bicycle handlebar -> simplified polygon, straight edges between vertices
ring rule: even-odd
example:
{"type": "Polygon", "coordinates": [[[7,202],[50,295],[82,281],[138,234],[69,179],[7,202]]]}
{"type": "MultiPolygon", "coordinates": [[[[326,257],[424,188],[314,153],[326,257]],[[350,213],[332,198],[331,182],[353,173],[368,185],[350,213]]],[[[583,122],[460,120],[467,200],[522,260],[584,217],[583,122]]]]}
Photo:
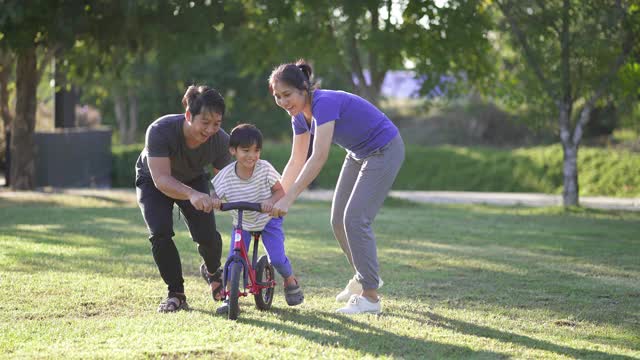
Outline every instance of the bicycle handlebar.
{"type": "Polygon", "coordinates": [[[261,212],[261,203],[245,202],[239,201],[241,202],[234,202],[222,203],[219,211],[241,210],[245,210],[252,211],[261,212]]]}

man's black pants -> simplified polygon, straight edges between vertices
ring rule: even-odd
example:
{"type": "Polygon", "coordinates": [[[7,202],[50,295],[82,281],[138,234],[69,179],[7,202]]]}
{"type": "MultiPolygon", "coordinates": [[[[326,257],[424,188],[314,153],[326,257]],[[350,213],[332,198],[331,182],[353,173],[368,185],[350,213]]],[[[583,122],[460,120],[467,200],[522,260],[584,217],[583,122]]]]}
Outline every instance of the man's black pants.
{"type": "MultiPolygon", "coordinates": [[[[162,278],[167,285],[169,292],[184,293],[184,283],[180,258],[178,251],[173,240],[174,233],[173,228],[173,204],[177,204],[183,216],[192,238],[198,245],[198,250],[210,272],[216,271],[221,265],[222,238],[216,228],[214,213],[208,213],[195,209],[189,200],[176,200],[167,196],[155,187],[151,178],[139,177],[136,181],[137,200],[148,228],[153,256],[162,278]]],[[[204,175],[184,184],[198,191],[209,194],[208,179],[204,175]]]]}

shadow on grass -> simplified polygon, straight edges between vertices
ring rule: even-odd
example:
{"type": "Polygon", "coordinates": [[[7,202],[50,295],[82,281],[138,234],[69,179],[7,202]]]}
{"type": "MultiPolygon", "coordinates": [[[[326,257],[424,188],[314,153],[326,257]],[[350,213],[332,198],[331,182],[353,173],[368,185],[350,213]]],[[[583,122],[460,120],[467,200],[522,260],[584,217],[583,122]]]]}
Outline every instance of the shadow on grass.
{"type": "Polygon", "coordinates": [[[106,274],[113,273],[115,264],[122,263],[130,266],[153,264],[148,237],[139,212],[136,208],[89,208],[55,207],[35,209],[31,207],[20,207],[12,210],[9,216],[0,219],[0,228],[4,237],[11,239],[3,244],[3,249],[12,264],[8,267],[13,271],[34,272],[43,270],[67,272],[85,272],[89,270],[95,273],[106,274]]]}
{"type": "MultiPolygon", "coordinates": [[[[547,351],[551,352],[557,355],[561,355],[573,358],[596,358],[625,360],[634,358],[629,356],[613,354],[594,350],[571,348],[573,347],[563,346],[546,341],[539,340],[528,336],[520,335],[462,321],[453,319],[431,312],[418,312],[416,317],[400,316],[405,319],[422,323],[427,326],[434,326],[450,330],[459,333],[472,336],[497,340],[506,343],[512,343],[526,348],[547,351]]],[[[390,316],[399,316],[391,314],[390,316]]]]}
{"type": "Polygon", "coordinates": [[[264,328],[269,331],[275,330],[302,337],[323,347],[333,347],[339,349],[351,349],[362,353],[366,356],[390,356],[396,358],[471,358],[486,359],[506,358],[507,356],[498,352],[474,350],[468,347],[447,344],[399,335],[367,324],[354,318],[327,312],[303,313],[288,310],[272,309],[287,323],[279,323],[256,319],[245,319],[240,317],[238,322],[264,328]],[[289,323],[304,324],[315,329],[329,332],[330,334],[321,333],[317,331],[303,329],[289,323]]]}

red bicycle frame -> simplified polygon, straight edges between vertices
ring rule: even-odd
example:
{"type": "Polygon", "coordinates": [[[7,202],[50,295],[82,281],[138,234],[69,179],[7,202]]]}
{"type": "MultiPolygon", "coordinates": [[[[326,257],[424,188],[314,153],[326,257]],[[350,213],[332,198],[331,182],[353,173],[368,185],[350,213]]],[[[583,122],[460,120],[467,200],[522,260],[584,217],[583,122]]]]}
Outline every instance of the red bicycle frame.
{"type": "Polygon", "coordinates": [[[243,266],[243,275],[244,285],[243,289],[248,289],[248,291],[239,291],[239,295],[246,297],[249,293],[254,295],[259,294],[261,290],[274,287],[277,283],[273,280],[259,283],[256,278],[256,273],[255,269],[258,256],[258,245],[261,234],[260,232],[251,232],[253,239],[253,252],[252,261],[249,261],[248,253],[245,244],[242,227],[242,220],[243,210],[248,210],[255,211],[255,204],[239,203],[223,204],[222,210],[230,210],[234,208],[238,210],[238,225],[234,231],[233,242],[233,255],[229,256],[224,267],[224,279],[223,284],[224,288],[223,293],[226,298],[230,292],[227,288],[228,276],[230,265],[235,262],[240,262],[243,266]]]}

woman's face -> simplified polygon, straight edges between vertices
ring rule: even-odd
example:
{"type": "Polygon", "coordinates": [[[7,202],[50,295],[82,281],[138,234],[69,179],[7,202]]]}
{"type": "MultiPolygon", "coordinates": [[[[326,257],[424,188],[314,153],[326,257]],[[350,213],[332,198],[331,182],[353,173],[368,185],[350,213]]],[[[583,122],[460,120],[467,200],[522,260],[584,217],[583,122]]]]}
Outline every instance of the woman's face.
{"type": "Polygon", "coordinates": [[[302,112],[307,102],[306,99],[307,91],[300,90],[281,81],[275,81],[272,87],[273,94],[276,104],[285,110],[290,116],[294,116],[302,112]]]}
{"type": "Polygon", "coordinates": [[[190,119],[190,131],[191,139],[199,144],[206,142],[209,138],[220,130],[222,119],[222,115],[215,112],[203,112],[190,119]]]}

